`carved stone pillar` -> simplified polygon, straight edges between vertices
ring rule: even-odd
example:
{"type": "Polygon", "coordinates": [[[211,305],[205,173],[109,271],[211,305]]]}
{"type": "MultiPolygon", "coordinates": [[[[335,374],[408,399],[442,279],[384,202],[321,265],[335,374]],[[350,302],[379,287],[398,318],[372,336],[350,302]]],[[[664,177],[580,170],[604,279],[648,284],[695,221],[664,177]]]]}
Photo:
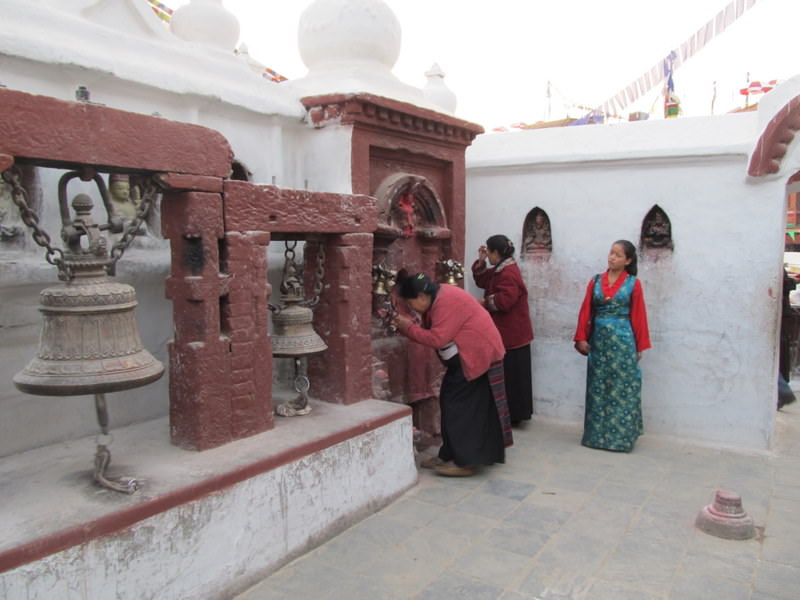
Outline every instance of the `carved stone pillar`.
{"type": "Polygon", "coordinates": [[[222,261],[226,272],[235,274],[230,283],[227,297],[223,296],[221,305],[222,333],[230,339],[231,397],[231,431],[234,439],[245,437],[273,428],[272,381],[272,346],[269,334],[268,311],[268,300],[271,294],[271,285],[266,281],[267,265],[267,247],[271,237],[268,232],[226,232],[226,251],[222,261]]]}
{"type": "Polygon", "coordinates": [[[227,278],[219,269],[219,240],[223,238],[223,210],[221,193],[192,192],[167,192],[162,202],[162,232],[171,242],[171,274],[166,283],[166,294],[173,302],[174,338],[169,345],[170,371],[170,430],[172,443],[187,449],[202,450],[231,441],[230,406],[233,391],[230,373],[230,340],[220,329],[220,298],[227,293],[227,278]]]}
{"type": "MultiPolygon", "coordinates": [[[[324,390],[326,401],[351,404],[372,397],[371,309],[372,305],[371,284],[371,265],[373,246],[373,235],[366,233],[350,233],[327,237],[324,285],[319,304],[314,310],[315,329],[329,347],[325,352],[309,358],[309,375],[312,387],[312,396],[319,396],[319,390],[324,390]]],[[[308,270],[317,264],[318,243],[312,242],[306,245],[305,265],[308,270]]],[[[306,281],[308,286],[310,278],[307,274],[306,281]]]]}

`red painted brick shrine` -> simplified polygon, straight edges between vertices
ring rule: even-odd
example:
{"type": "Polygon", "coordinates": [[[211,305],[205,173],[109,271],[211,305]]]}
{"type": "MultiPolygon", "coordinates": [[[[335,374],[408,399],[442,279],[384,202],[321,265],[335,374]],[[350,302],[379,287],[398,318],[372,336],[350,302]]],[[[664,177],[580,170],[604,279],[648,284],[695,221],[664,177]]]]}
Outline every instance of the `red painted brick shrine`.
{"type": "Polygon", "coordinates": [[[174,337],[169,347],[171,441],[182,448],[204,450],[267,430],[273,426],[271,344],[267,319],[271,288],[267,280],[267,245],[280,239],[306,240],[306,261],[313,261],[320,243],[326,247],[324,291],[314,313],[314,327],[328,346],[328,351],[310,359],[311,393],[325,401],[348,404],[376,396],[372,376],[377,368],[388,374],[388,399],[414,404],[417,427],[433,435],[438,434],[437,394],[438,362],[432,352],[387,333],[373,313],[372,265],[381,264],[434,274],[444,259],[464,260],[464,150],[482,129],[478,126],[412,105],[369,95],[335,95],[304,99],[312,127],[351,127],[352,194],[318,193],[231,180],[233,153],[227,141],[214,130],[86,103],[68,102],[11,90],[0,90],[0,162],[4,169],[14,164],[74,169],[90,166],[101,172],[122,172],[155,177],[162,189],[162,232],[171,241],[171,270],[164,292],[173,303],[174,337]]]}

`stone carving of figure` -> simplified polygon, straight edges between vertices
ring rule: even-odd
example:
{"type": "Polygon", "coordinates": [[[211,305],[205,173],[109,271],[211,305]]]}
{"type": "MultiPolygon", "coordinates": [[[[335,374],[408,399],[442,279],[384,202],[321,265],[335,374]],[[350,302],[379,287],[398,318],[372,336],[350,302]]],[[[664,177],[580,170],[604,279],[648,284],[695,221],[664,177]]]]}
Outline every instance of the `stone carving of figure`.
{"type": "Polygon", "coordinates": [[[414,212],[415,208],[414,203],[414,197],[413,192],[399,195],[397,206],[402,216],[401,225],[402,233],[404,237],[409,237],[413,235],[415,230],[414,219],[414,212]]]}
{"type": "Polygon", "coordinates": [[[136,215],[140,199],[138,196],[138,187],[131,188],[129,176],[124,174],[111,174],[109,178],[109,192],[112,204],[116,213],[124,219],[129,220],[133,219],[136,215]]]}
{"type": "Polygon", "coordinates": [[[552,249],[552,240],[549,222],[543,212],[537,212],[535,215],[533,226],[529,227],[525,237],[524,246],[525,252],[548,251],[552,249]]]}
{"type": "Polygon", "coordinates": [[[293,260],[290,259],[285,261],[282,280],[280,286],[280,290],[284,296],[302,297],[303,293],[303,285],[298,275],[296,266],[293,260]]]}
{"type": "Polygon", "coordinates": [[[652,213],[651,218],[648,218],[645,223],[642,242],[645,247],[656,248],[672,248],[670,225],[662,212],[657,210],[652,213]]]}
{"type": "Polygon", "coordinates": [[[24,232],[18,210],[13,202],[10,186],[6,185],[3,181],[0,181],[0,240],[5,241],[20,237],[24,232]]]}

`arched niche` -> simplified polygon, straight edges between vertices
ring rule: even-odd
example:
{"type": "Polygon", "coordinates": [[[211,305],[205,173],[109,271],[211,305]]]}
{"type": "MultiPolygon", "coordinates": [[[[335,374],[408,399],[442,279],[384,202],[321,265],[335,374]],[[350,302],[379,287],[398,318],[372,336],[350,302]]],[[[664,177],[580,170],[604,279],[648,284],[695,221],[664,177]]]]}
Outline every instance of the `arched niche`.
{"type": "Polygon", "coordinates": [[[665,211],[657,205],[654,205],[643,219],[641,231],[640,247],[643,251],[652,250],[667,250],[672,251],[674,247],[672,236],[671,222],[665,211]]]}
{"type": "Polygon", "coordinates": [[[525,219],[523,227],[523,254],[549,254],[552,250],[552,236],[549,216],[544,210],[539,207],[534,207],[528,214],[525,219]]]}
{"type": "Polygon", "coordinates": [[[426,178],[408,173],[397,173],[385,178],[376,191],[375,195],[378,205],[378,234],[395,238],[399,237],[408,238],[416,236],[425,237],[441,237],[441,233],[447,230],[447,224],[443,206],[435,191],[426,178]]]}

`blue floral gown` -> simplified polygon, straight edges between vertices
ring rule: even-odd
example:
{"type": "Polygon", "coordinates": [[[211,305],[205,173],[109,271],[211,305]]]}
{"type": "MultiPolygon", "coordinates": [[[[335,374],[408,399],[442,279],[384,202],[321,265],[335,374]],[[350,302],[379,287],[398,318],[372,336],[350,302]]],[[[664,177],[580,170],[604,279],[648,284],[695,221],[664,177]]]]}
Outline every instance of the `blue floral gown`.
{"type": "Polygon", "coordinates": [[[630,452],[643,429],[641,405],[641,372],[637,358],[636,341],[630,321],[631,296],[637,278],[629,275],[614,296],[608,302],[604,297],[599,275],[594,282],[592,298],[593,321],[589,343],[591,349],[588,359],[583,445],[590,447],[616,451],[630,452]]]}

